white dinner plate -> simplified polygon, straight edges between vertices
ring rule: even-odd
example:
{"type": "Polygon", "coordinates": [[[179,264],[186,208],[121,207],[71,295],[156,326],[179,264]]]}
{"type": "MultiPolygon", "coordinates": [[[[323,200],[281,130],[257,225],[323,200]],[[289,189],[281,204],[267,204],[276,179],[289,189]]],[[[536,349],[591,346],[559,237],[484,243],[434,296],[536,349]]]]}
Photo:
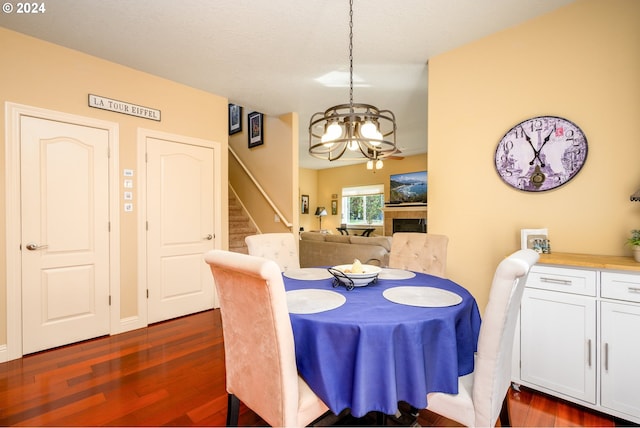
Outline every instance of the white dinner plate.
{"type": "Polygon", "coordinates": [[[412,278],[416,276],[414,272],[402,269],[383,268],[381,272],[378,277],[380,279],[386,279],[397,280],[408,279],[412,278]]]}
{"type": "Polygon", "coordinates": [[[292,279],[303,280],[319,280],[332,278],[332,275],[324,268],[302,268],[298,269],[291,269],[284,272],[284,276],[292,279]]]}
{"type": "Polygon", "coordinates": [[[421,307],[444,307],[457,305],[462,301],[462,297],[450,291],[432,287],[414,286],[402,286],[390,288],[384,291],[383,295],[386,299],[392,302],[405,305],[421,307]]]}
{"type": "Polygon", "coordinates": [[[346,302],[346,297],[334,291],[319,289],[303,289],[301,290],[293,290],[286,292],[287,302],[289,312],[295,314],[310,314],[327,311],[340,307],[346,302]]]}

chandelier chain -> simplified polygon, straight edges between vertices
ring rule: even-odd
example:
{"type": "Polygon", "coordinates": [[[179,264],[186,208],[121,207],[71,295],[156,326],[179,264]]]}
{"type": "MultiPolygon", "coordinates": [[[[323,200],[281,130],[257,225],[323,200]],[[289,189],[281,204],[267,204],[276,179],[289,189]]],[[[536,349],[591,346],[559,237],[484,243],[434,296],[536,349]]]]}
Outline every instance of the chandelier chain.
{"type": "Polygon", "coordinates": [[[349,26],[349,57],[350,67],[349,71],[350,81],[350,100],[351,112],[353,112],[353,0],[350,0],[349,26]]]}

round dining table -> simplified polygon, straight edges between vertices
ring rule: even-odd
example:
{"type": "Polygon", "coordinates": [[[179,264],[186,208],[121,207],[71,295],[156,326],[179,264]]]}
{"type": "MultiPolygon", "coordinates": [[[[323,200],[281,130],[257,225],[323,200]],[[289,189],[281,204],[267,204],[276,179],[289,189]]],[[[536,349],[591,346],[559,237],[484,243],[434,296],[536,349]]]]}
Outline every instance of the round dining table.
{"type": "Polygon", "coordinates": [[[397,411],[399,402],[403,401],[417,408],[426,408],[428,392],[458,393],[458,377],[472,372],[481,321],[476,301],[466,289],[450,280],[426,274],[396,269],[382,269],[375,282],[349,289],[325,268],[304,268],[283,272],[288,305],[295,343],[296,360],[299,374],[336,415],[347,408],[354,417],[361,417],[371,411],[392,415],[397,411]]]}

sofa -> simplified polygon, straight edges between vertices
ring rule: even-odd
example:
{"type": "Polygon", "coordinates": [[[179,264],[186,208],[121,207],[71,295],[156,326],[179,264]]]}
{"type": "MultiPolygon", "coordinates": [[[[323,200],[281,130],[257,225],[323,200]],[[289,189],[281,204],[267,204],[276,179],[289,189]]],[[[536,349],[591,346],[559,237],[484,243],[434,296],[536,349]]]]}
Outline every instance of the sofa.
{"type": "Polygon", "coordinates": [[[362,236],[342,235],[325,234],[316,232],[302,232],[300,236],[299,251],[301,267],[330,266],[353,263],[354,259],[358,259],[364,264],[371,264],[387,268],[391,244],[391,237],[381,236],[366,237],[362,236]]]}

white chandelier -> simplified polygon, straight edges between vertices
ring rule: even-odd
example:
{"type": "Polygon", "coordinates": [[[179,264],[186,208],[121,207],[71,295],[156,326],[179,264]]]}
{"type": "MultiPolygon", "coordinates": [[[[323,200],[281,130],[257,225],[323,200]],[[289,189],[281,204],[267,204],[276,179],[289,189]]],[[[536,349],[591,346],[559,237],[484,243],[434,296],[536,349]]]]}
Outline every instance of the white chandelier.
{"type": "Polygon", "coordinates": [[[394,114],[388,110],[381,110],[372,105],[353,102],[353,0],[350,0],[349,29],[350,97],[349,104],[342,104],[331,107],[323,112],[317,112],[311,116],[309,127],[309,153],[314,157],[331,161],[339,159],[347,160],[368,159],[368,169],[373,169],[374,163],[377,170],[383,167],[382,159],[391,155],[397,151],[396,142],[396,126],[394,114]]]}

